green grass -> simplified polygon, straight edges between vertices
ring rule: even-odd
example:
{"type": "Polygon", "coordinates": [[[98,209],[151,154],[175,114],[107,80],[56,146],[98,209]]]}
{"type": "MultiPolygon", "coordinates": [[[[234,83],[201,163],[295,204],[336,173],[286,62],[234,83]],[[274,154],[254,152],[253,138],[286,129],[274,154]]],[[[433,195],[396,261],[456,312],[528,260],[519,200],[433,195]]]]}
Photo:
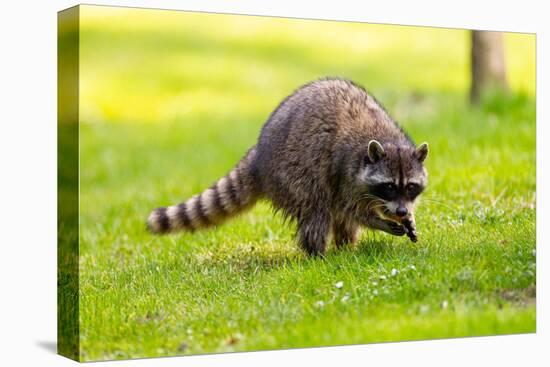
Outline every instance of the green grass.
{"type": "Polygon", "coordinates": [[[85,6],[83,15],[81,108],[80,217],[80,346],[82,360],[142,357],[531,332],[535,331],[535,142],[534,37],[525,35],[506,35],[511,93],[490,95],[479,108],[467,104],[468,39],[465,31],[249,18],[248,23],[231,17],[135,10],[96,10],[85,6]],[[417,212],[419,243],[365,230],[357,247],[337,251],[331,247],[325,259],[308,258],[295,246],[293,225],[284,224],[265,201],[229,223],[208,231],[157,238],[147,233],[144,222],[151,208],[177,202],[197,193],[226,173],[255,141],[262,124],[278,102],[300,84],[325,75],[339,75],[354,79],[372,91],[415,139],[431,143],[427,164],[431,181],[417,212]]]}

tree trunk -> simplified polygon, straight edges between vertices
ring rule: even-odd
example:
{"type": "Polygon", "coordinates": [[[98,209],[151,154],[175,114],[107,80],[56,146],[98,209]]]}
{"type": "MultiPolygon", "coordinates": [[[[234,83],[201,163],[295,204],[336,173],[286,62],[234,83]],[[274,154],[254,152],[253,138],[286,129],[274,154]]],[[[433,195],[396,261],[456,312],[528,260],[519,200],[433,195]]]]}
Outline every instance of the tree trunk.
{"type": "Polygon", "coordinates": [[[506,91],[507,87],[505,65],[504,50],[502,36],[501,32],[477,31],[471,31],[472,42],[471,55],[471,88],[470,95],[472,103],[477,103],[484,92],[489,89],[499,88],[506,91]]]}

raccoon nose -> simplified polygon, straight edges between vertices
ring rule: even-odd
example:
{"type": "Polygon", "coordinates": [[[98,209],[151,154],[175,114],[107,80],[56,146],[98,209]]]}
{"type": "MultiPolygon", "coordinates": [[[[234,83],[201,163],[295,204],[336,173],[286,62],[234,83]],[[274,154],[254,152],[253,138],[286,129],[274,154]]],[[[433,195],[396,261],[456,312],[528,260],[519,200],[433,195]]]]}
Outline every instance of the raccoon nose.
{"type": "Polygon", "coordinates": [[[403,216],[407,215],[407,208],[403,207],[398,207],[396,210],[396,215],[400,217],[405,217],[403,216]]]}

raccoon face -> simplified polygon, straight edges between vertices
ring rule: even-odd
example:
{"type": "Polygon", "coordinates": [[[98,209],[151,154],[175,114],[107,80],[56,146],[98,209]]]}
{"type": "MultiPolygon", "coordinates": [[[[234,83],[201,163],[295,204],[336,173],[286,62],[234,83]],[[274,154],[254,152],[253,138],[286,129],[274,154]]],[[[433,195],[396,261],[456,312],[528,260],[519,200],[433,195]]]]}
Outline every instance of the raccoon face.
{"type": "Polygon", "coordinates": [[[370,140],[367,153],[364,159],[363,169],[360,175],[360,183],[366,189],[369,198],[379,200],[383,205],[373,205],[374,211],[382,217],[399,221],[414,211],[414,204],[416,199],[423,191],[427,183],[427,172],[423,164],[428,154],[428,143],[423,143],[416,149],[409,145],[381,144],[375,140],[370,140]]]}

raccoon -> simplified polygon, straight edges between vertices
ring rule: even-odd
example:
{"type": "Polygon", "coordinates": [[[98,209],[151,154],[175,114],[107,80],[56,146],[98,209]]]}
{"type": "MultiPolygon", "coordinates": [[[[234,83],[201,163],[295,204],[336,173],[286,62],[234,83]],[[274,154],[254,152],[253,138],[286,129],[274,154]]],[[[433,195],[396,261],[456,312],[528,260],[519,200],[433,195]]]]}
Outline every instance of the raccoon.
{"type": "Polygon", "coordinates": [[[337,248],[347,244],[355,244],[360,226],[379,230],[398,236],[407,235],[416,242],[416,228],[414,216],[415,202],[427,185],[427,171],[423,163],[428,153],[428,144],[424,143],[416,147],[412,140],[389,115],[381,104],[362,87],[349,80],[337,78],[324,78],[302,86],[280,103],[263,126],[258,141],[228,174],[201,193],[180,204],[153,210],[146,223],[152,233],[166,233],[180,231],[192,231],[218,224],[250,208],[260,199],[269,199],[275,209],[296,223],[298,243],[309,255],[325,255],[330,233],[337,248]]]}

